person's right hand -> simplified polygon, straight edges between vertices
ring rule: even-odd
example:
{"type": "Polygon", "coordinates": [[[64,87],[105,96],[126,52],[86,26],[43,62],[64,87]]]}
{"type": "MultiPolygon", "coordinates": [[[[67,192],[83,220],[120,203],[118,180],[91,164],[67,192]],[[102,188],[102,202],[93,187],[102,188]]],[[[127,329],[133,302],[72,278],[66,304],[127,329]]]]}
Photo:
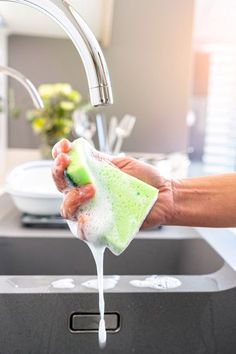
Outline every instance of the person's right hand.
{"type": "MultiPolygon", "coordinates": [[[[167,180],[158,173],[157,169],[152,166],[129,157],[121,157],[117,158],[113,158],[112,162],[115,166],[123,171],[123,172],[135,177],[155,187],[159,190],[159,195],[157,200],[144,222],[142,228],[148,228],[169,223],[174,212],[174,207],[172,183],[171,180],[167,180]]],[[[76,220],[76,215],[79,207],[84,203],[90,200],[95,195],[95,189],[93,185],[89,184],[84,186],[73,188],[68,188],[66,180],[64,176],[64,172],[69,163],[69,158],[67,154],[70,151],[71,145],[69,141],[64,139],[55,145],[53,152],[53,156],[55,160],[52,173],[53,173],[53,177],[58,189],[65,194],[64,200],[61,209],[62,218],[63,217],[70,220],[76,220]]],[[[107,159],[111,160],[110,155],[107,159]]]]}
{"type": "Polygon", "coordinates": [[[164,178],[160,174],[156,168],[150,165],[132,158],[128,157],[119,157],[113,159],[112,163],[124,172],[132,176],[137,178],[150,185],[151,185],[159,190],[158,198],[144,222],[141,228],[144,229],[154,227],[158,225],[164,225],[169,223],[171,219],[174,212],[174,205],[173,196],[172,181],[164,178]]]}

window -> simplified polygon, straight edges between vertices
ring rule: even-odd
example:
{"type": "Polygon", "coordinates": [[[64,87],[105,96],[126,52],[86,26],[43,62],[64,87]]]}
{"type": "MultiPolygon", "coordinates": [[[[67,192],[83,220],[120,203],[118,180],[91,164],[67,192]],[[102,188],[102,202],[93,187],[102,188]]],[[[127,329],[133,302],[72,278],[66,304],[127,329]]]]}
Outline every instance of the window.
{"type": "Polygon", "coordinates": [[[206,123],[205,140],[203,158],[206,172],[216,173],[225,172],[236,170],[236,46],[233,44],[216,44],[208,46],[210,62],[209,69],[208,94],[206,112],[206,123]]]}

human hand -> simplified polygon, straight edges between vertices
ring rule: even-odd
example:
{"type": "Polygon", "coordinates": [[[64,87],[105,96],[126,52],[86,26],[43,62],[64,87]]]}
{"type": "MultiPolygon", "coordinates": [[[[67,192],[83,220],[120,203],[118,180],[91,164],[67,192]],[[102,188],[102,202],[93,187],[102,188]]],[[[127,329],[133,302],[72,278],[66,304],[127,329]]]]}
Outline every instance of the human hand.
{"type": "MultiPolygon", "coordinates": [[[[171,181],[166,179],[160,175],[156,169],[150,165],[128,157],[120,157],[112,159],[113,164],[124,172],[141,180],[159,189],[159,197],[144,222],[141,228],[149,228],[161,224],[163,225],[168,223],[172,216],[174,207],[172,185],[171,181]]],[[[62,217],[71,220],[76,220],[76,214],[79,207],[84,203],[90,200],[95,194],[95,189],[93,185],[89,184],[84,186],[73,188],[69,188],[69,187],[64,176],[64,172],[69,163],[69,158],[67,154],[70,150],[71,146],[70,141],[63,139],[54,146],[53,151],[53,156],[55,160],[52,172],[54,180],[59,190],[65,194],[64,200],[61,207],[61,211],[62,217]]]]}
{"type": "Polygon", "coordinates": [[[172,181],[168,180],[161,176],[157,169],[150,165],[129,157],[117,157],[112,160],[112,163],[124,172],[143,181],[144,182],[158,189],[159,190],[159,194],[158,198],[145,220],[141,228],[144,229],[154,227],[158,225],[164,225],[169,223],[173,214],[174,210],[174,206],[172,185],[172,181]]]}
{"type": "Polygon", "coordinates": [[[60,211],[63,218],[70,220],[76,220],[76,215],[79,207],[83,204],[91,199],[95,194],[95,187],[91,184],[83,185],[85,186],[71,188],[68,184],[64,175],[64,172],[70,162],[69,157],[67,154],[70,150],[71,144],[67,139],[63,139],[56,144],[53,148],[52,153],[53,158],[55,159],[52,170],[52,175],[55,183],[59,191],[64,193],[64,197],[60,211]]]}

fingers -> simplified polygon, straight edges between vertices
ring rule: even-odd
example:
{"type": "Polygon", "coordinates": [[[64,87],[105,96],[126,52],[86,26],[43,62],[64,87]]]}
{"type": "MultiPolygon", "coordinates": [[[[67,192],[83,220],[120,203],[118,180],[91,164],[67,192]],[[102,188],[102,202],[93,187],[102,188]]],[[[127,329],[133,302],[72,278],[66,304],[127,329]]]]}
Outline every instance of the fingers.
{"type": "Polygon", "coordinates": [[[56,157],[52,170],[52,175],[55,183],[59,191],[63,192],[67,187],[67,183],[65,179],[64,172],[68,165],[70,161],[68,155],[64,154],[66,153],[61,153],[56,157]]]}
{"type": "Polygon", "coordinates": [[[52,155],[54,159],[61,153],[67,153],[69,152],[71,148],[71,144],[69,140],[65,139],[60,140],[58,143],[57,142],[54,146],[52,150],[52,155]]]}
{"type": "Polygon", "coordinates": [[[69,163],[69,159],[68,155],[65,155],[70,151],[71,145],[71,143],[66,139],[62,139],[54,146],[52,151],[52,155],[55,160],[52,171],[52,175],[55,183],[59,191],[63,192],[67,187],[67,183],[64,177],[64,171],[67,167],[69,163]]]}
{"type": "Polygon", "coordinates": [[[75,220],[78,208],[83,204],[89,201],[95,194],[95,190],[94,186],[90,184],[77,188],[73,188],[68,191],[68,187],[67,182],[64,175],[65,170],[68,166],[70,161],[69,157],[67,154],[71,148],[71,143],[67,139],[63,139],[54,146],[52,153],[54,160],[55,158],[54,164],[52,170],[52,175],[55,183],[59,191],[66,193],[64,196],[64,200],[61,207],[61,214],[63,218],[70,220],[75,220]]]}
{"type": "Polygon", "coordinates": [[[75,220],[78,209],[80,206],[87,202],[94,197],[95,193],[95,189],[93,185],[92,184],[88,184],[78,188],[74,188],[72,189],[66,194],[65,195],[63,203],[61,207],[61,214],[63,218],[70,220],[75,220]]]}

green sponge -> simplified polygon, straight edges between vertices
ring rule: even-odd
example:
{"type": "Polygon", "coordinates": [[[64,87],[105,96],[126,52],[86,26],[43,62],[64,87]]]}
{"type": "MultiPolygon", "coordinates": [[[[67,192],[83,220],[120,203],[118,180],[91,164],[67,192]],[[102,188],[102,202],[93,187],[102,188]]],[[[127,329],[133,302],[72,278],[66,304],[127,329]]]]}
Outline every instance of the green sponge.
{"type": "Polygon", "coordinates": [[[141,225],[158,197],[158,190],[155,188],[123,172],[103,157],[104,156],[91,147],[85,139],[79,138],[72,143],[72,147],[69,153],[70,163],[65,172],[74,184],[79,186],[91,183],[94,185],[96,190],[95,197],[89,202],[80,207],[78,211],[78,216],[83,216],[83,238],[88,241],[106,246],[114,253],[118,255],[125,249],[138,231],[141,225]]]}

